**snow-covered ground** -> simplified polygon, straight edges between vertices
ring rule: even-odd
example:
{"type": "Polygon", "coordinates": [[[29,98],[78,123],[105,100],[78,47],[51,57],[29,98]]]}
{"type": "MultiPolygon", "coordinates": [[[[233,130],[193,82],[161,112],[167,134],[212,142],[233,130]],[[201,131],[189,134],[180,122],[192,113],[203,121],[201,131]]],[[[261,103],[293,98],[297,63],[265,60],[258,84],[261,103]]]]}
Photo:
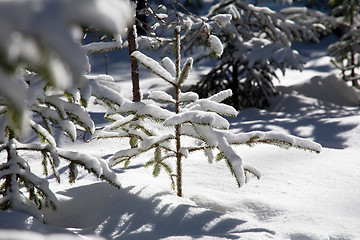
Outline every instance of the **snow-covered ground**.
{"type": "MultiPolygon", "coordinates": [[[[201,153],[195,153],[184,160],[184,197],[180,198],[171,190],[168,176],[164,173],[157,178],[152,177],[151,170],[141,166],[151,157],[145,154],[134,160],[128,169],[115,168],[124,187],[117,189],[81,171],[77,182],[72,185],[66,182],[66,169],[59,170],[64,175],[62,184],[57,184],[53,178],[48,178],[59,200],[58,211],[44,210],[46,224],[38,222],[30,216],[16,212],[0,212],[0,239],[180,239],[249,239],[253,240],[270,239],[315,240],[360,240],[360,111],[359,106],[360,94],[337,79],[336,73],[324,51],[314,51],[315,47],[303,50],[310,59],[303,72],[289,71],[276,86],[283,94],[272,99],[272,107],[266,110],[248,109],[240,111],[237,118],[231,119],[231,131],[238,132],[274,130],[310,139],[322,144],[324,150],[319,154],[294,149],[288,150],[266,145],[257,145],[251,148],[246,146],[236,147],[243,160],[258,167],[264,173],[261,179],[250,178],[245,187],[239,188],[223,162],[210,164],[201,153]]],[[[59,135],[60,146],[107,159],[115,152],[127,146],[127,140],[100,140],[86,143],[81,139],[73,143],[59,135]]],[[[125,97],[131,97],[130,69],[126,60],[110,65],[109,71],[119,83],[125,97]]],[[[165,85],[142,68],[141,88],[144,95],[155,89],[166,89],[165,85]]],[[[92,115],[99,126],[105,123],[102,117],[105,110],[91,105],[92,115]]],[[[191,76],[193,82],[205,69],[196,65],[191,76]]],[[[28,154],[31,161],[39,161],[38,157],[28,154]]],[[[33,171],[42,171],[40,163],[33,171]]]]}

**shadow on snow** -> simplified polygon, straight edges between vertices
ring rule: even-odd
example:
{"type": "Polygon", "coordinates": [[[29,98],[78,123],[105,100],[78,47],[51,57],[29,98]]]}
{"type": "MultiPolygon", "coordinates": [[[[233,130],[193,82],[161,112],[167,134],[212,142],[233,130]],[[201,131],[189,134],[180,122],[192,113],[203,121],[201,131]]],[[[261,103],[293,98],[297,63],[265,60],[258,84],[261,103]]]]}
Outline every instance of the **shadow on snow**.
{"type": "Polygon", "coordinates": [[[117,190],[105,183],[96,183],[90,185],[73,188],[57,194],[63,195],[66,199],[59,202],[58,211],[53,212],[49,211],[45,211],[45,222],[60,227],[64,227],[79,228],[78,233],[82,235],[95,234],[110,239],[156,239],[165,238],[171,236],[190,236],[193,238],[208,236],[219,237],[227,239],[239,239],[243,233],[255,233],[269,235],[276,234],[272,231],[265,228],[252,228],[244,227],[245,221],[219,212],[197,207],[194,205],[186,203],[184,199],[175,197],[167,192],[161,192],[147,196],[144,189],[135,189],[135,187],[128,187],[117,190]]]}
{"type": "Polygon", "coordinates": [[[280,130],[293,135],[311,139],[328,148],[342,149],[347,147],[346,143],[347,138],[342,134],[359,126],[360,120],[356,116],[360,116],[359,101],[359,94],[352,89],[344,87],[342,83],[333,76],[323,77],[314,77],[307,83],[286,87],[282,86],[277,88],[282,93],[279,97],[272,98],[272,103],[270,108],[266,110],[248,109],[240,111],[238,117],[234,119],[228,118],[231,123],[231,127],[234,131],[239,132],[280,130]],[[348,121],[343,120],[348,117],[348,121]]]}

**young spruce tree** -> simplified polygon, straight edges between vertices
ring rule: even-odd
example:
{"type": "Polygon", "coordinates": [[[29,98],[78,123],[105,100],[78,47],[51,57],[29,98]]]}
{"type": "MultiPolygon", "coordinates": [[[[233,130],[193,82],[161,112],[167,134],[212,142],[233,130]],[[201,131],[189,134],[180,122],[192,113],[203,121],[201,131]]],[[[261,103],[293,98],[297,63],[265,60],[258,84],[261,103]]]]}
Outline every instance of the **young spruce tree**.
{"type": "Polygon", "coordinates": [[[71,33],[70,28],[93,25],[106,31],[113,32],[121,31],[131,19],[131,15],[123,9],[131,9],[124,3],[110,1],[106,3],[98,1],[8,1],[0,2],[0,26],[2,30],[0,37],[0,186],[0,210],[12,210],[25,212],[41,220],[42,215],[39,209],[46,207],[56,208],[57,200],[55,194],[51,191],[48,181],[32,171],[31,166],[41,164],[43,168],[43,173],[47,176],[52,173],[56,180],[60,183],[60,174],[58,170],[61,158],[67,164],[69,182],[74,182],[77,177],[77,165],[116,186],[120,186],[115,173],[110,168],[107,162],[89,155],[70,151],[58,147],[54,134],[61,132],[68,136],[74,142],[76,138],[78,130],[94,133],[95,128],[94,123],[85,108],[90,96],[96,97],[100,101],[114,107],[122,104],[122,99],[119,93],[108,87],[110,78],[100,76],[94,77],[84,76],[89,70],[89,63],[84,51],[71,33]],[[115,8],[120,10],[113,16],[103,10],[115,8]],[[79,14],[85,6],[90,17],[79,14]]]}
{"type": "MultiPolygon", "coordinates": [[[[317,36],[308,25],[304,25],[298,22],[289,19],[283,14],[266,7],[257,6],[241,0],[223,0],[216,4],[211,8],[206,16],[209,19],[217,19],[220,25],[228,15],[231,20],[220,32],[212,33],[219,36],[220,40],[225,44],[224,51],[221,58],[213,69],[200,80],[191,90],[196,92],[202,97],[206,97],[225,89],[232,89],[234,95],[226,101],[237,109],[252,107],[264,108],[269,106],[269,97],[273,96],[277,94],[272,81],[277,78],[277,70],[281,70],[283,74],[287,68],[302,70],[305,62],[298,52],[291,48],[292,41],[300,41],[317,40],[317,36]]],[[[201,42],[202,35],[198,35],[186,46],[190,51],[195,42],[201,42]]]]}
{"type": "Polygon", "coordinates": [[[175,62],[166,56],[162,61],[162,65],[138,51],[134,52],[132,56],[148,69],[170,85],[174,92],[173,96],[163,91],[154,91],[149,93],[148,99],[141,102],[127,102],[114,112],[110,113],[106,116],[114,122],[99,133],[98,138],[122,138],[127,137],[137,141],[132,142],[131,148],[118,151],[109,159],[112,166],[122,163],[127,167],[132,159],[149,150],[153,150],[153,157],[146,163],[144,167],[152,167],[154,177],[158,176],[162,168],[170,176],[172,188],[176,188],[178,197],[183,195],[182,176],[182,159],[194,151],[203,151],[209,162],[224,160],[232,173],[235,177],[239,187],[245,184],[246,173],[251,173],[259,178],[261,174],[255,167],[243,162],[241,158],[236,152],[232,145],[265,143],[287,148],[294,147],[320,152],[321,146],[311,141],[287,135],[271,132],[254,132],[234,134],[227,131],[230,124],[222,115],[235,117],[238,113],[234,108],[221,102],[232,95],[232,90],[225,90],[203,100],[194,92],[182,92],[181,88],[188,77],[192,68],[193,58],[188,58],[181,68],[180,43],[180,27],[175,27],[175,62]],[[185,136],[196,140],[201,144],[194,146],[186,146],[183,140],[185,136]],[[169,102],[173,111],[164,108],[151,102],[169,102]],[[175,162],[176,169],[172,169],[171,161],[175,162]],[[159,125],[154,129],[153,124],[159,125]]]}
{"type": "Polygon", "coordinates": [[[339,40],[329,46],[328,50],[333,58],[332,62],[342,73],[342,78],[345,82],[349,82],[353,86],[360,89],[360,75],[359,71],[360,67],[360,4],[359,0],[327,0],[332,8],[332,14],[336,19],[337,27],[342,34],[339,40]]]}

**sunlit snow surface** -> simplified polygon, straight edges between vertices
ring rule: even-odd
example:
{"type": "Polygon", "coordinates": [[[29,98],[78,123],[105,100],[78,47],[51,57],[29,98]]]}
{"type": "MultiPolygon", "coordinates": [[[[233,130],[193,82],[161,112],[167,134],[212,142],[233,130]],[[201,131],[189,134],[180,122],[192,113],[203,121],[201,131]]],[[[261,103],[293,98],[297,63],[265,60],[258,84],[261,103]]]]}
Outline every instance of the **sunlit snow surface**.
{"type": "MultiPolygon", "coordinates": [[[[78,181],[72,185],[65,182],[59,185],[50,177],[51,186],[55,190],[59,200],[59,207],[57,212],[44,211],[46,226],[21,213],[0,212],[0,239],[74,239],[74,233],[84,236],[101,237],[108,239],[288,239],[296,240],[339,239],[360,239],[360,170],[359,166],[360,144],[360,111],[354,101],[355,91],[337,80],[327,57],[318,56],[309,62],[308,67],[301,73],[289,70],[278,85],[282,95],[272,99],[272,107],[267,110],[248,109],[241,111],[236,119],[230,119],[232,132],[238,132],[260,130],[274,130],[314,140],[323,145],[321,154],[316,154],[294,149],[286,150],[271,146],[259,145],[252,147],[238,147],[237,151],[244,160],[260,169],[263,175],[261,179],[250,178],[247,184],[242,188],[237,188],[236,183],[223,162],[210,164],[201,153],[190,155],[188,159],[184,159],[184,198],[177,198],[175,192],[171,191],[168,177],[163,173],[157,178],[151,177],[151,170],[141,167],[151,156],[145,155],[134,160],[128,169],[115,168],[123,187],[119,190],[97,180],[80,170],[78,181]],[[329,72],[320,72],[325,67],[329,68],[329,72]]],[[[122,148],[126,148],[127,141],[117,140],[102,140],[85,143],[81,140],[74,144],[59,135],[60,145],[69,149],[84,152],[99,157],[110,158],[111,154],[122,148]]],[[[146,78],[140,83],[144,94],[157,88],[167,89],[160,81],[142,69],[142,73],[146,78]]],[[[125,62],[112,65],[112,71],[115,79],[125,90],[130,84],[129,79],[122,73],[125,62]]],[[[91,109],[97,125],[104,125],[103,110],[93,105],[91,109]]],[[[201,70],[195,68],[192,73],[196,77],[201,70]]],[[[31,161],[38,161],[37,157],[29,155],[31,161]]],[[[43,171],[40,166],[32,171],[43,171]]],[[[60,169],[61,174],[67,174],[64,169],[60,169]]]]}

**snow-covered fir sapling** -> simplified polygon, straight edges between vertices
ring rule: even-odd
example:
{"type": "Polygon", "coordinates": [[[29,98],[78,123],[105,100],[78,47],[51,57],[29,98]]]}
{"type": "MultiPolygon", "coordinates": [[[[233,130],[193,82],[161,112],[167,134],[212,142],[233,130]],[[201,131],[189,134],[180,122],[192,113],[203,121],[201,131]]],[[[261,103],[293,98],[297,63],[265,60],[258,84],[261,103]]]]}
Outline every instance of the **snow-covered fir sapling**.
{"type": "Polygon", "coordinates": [[[243,162],[241,157],[237,153],[232,145],[246,144],[251,146],[256,143],[266,143],[288,148],[295,147],[317,152],[321,152],[321,146],[311,141],[288,135],[271,132],[254,132],[234,134],[228,131],[230,124],[222,115],[235,117],[238,113],[234,108],[221,102],[232,95],[231,90],[225,90],[206,99],[200,99],[195,92],[182,92],[181,88],[188,77],[192,68],[193,59],[188,57],[181,69],[180,62],[180,27],[175,27],[175,62],[166,56],[162,61],[162,65],[138,51],[134,52],[132,56],[148,69],[172,86],[174,92],[173,96],[163,91],[156,91],[150,92],[148,98],[140,102],[129,102],[124,104],[114,113],[107,115],[115,121],[98,134],[98,138],[119,138],[126,137],[137,139],[137,144],[133,144],[131,148],[117,151],[110,160],[112,165],[123,163],[126,168],[132,159],[152,149],[154,153],[153,157],[146,163],[144,167],[153,167],[153,176],[157,177],[162,169],[169,174],[173,188],[177,188],[177,195],[182,197],[182,158],[187,158],[190,153],[197,151],[203,151],[209,162],[224,160],[234,176],[239,186],[244,186],[246,178],[246,173],[251,173],[259,178],[261,174],[257,168],[243,162]],[[183,141],[185,137],[195,139],[200,144],[187,146],[183,141]],[[159,101],[169,103],[172,107],[173,111],[164,108],[159,104],[155,104],[159,101]],[[172,161],[175,161],[176,170],[172,169],[172,161]],[[154,124],[160,125],[154,128],[154,124]]]}
{"type": "Polygon", "coordinates": [[[60,183],[60,174],[58,170],[61,159],[64,167],[68,165],[68,176],[70,183],[74,182],[77,177],[79,166],[114,185],[120,186],[117,176],[111,169],[106,161],[83,153],[73,152],[59,147],[54,135],[63,133],[75,142],[78,130],[86,131],[93,133],[95,129],[94,123],[85,107],[91,95],[106,104],[115,108],[122,104],[122,99],[118,92],[109,87],[112,78],[104,76],[84,76],[89,70],[89,62],[79,43],[71,33],[69,23],[73,27],[93,25],[101,29],[111,32],[121,32],[132,16],[125,9],[131,10],[127,3],[114,1],[105,2],[95,1],[88,2],[78,1],[42,1],[0,2],[0,26],[3,31],[0,35],[0,146],[0,210],[22,211],[42,220],[42,215],[39,209],[46,207],[55,208],[57,203],[56,197],[49,187],[49,182],[30,168],[35,165],[42,165],[44,175],[48,176],[52,172],[55,179],[60,183]],[[87,12],[85,16],[80,14],[78,10],[84,8],[86,3],[87,12]],[[117,9],[113,15],[105,9],[117,9]],[[29,32],[29,26],[35,27],[29,32]],[[122,23],[118,24],[119,16],[122,23]],[[129,14],[128,20],[125,15],[129,14]],[[91,15],[90,19],[87,14],[91,15]]]}
{"type": "Polygon", "coordinates": [[[353,87],[360,89],[360,76],[359,72],[360,66],[360,40],[359,42],[360,34],[360,2],[355,0],[328,0],[328,2],[333,9],[331,14],[336,18],[336,26],[342,33],[342,35],[338,41],[330,45],[328,49],[332,58],[332,62],[342,73],[342,78],[345,82],[349,82],[353,87]]]}
{"type": "MultiPolygon", "coordinates": [[[[228,89],[232,89],[233,95],[225,101],[237,109],[241,109],[249,107],[255,107],[264,108],[269,106],[269,97],[273,96],[277,94],[273,81],[278,78],[278,70],[281,70],[283,74],[287,68],[302,70],[305,62],[299,53],[292,48],[291,43],[294,41],[316,41],[317,37],[313,30],[315,24],[306,24],[288,19],[283,13],[274,11],[267,7],[262,7],[251,4],[247,1],[237,0],[227,0],[225,1],[220,1],[212,6],[207,13],[206,18],[215,20],[224,27],[218,29],[214,29],[211,33],[218,36],[225,46],[221,59],[217,62],[216,66],[198,81],[191,89],[199,94],[200,97],[207,97],[222,90],[228,89]]],[[[190,53],[194,47],[198,47],[195,43],[202,43],[202,38],[201,34],[193,35],[190,33],[185,34],[184,42],[185,53],[190,53]],[[186,41],[190,37],[191,41],[186,41]]],[[[198,58],[206,58],[210,56],[203,50],[204,56],[198,56],[198,58]]]]}

